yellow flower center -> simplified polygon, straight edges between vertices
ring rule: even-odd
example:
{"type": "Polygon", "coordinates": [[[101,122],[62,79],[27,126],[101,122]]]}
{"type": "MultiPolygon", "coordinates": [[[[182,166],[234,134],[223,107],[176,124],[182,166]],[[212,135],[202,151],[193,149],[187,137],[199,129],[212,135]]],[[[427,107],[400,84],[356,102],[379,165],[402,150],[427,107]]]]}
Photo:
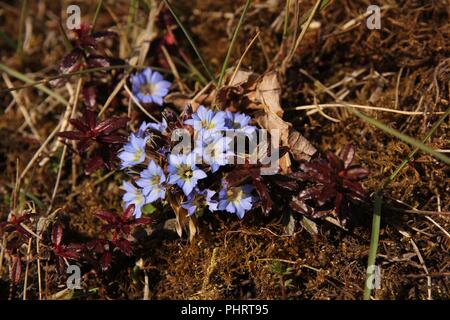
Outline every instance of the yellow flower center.
{"type": "Polygon", "coordinates": [[[139,160],[142,155],[142,150],[140,149],[138,149],[134,155],[133,157],[133,161],[139,161],[139,160]]]}
{"type": "Polygon", "coordinates": [[[241,188],[235,187],[233,188],[229,188],[227,191],[227,197],[228,201],[234,203],[234,204],[238,204],[241,200],[243,196],[243,192],[241,188]]]}
{"type": "Polygon", "coordinates": [[[154,84],[148,83],[149,84],[145,84],[140,87],[140,92],[145,95],[153,95],[153,94],[155,91],[155,86],[154,84]]]}

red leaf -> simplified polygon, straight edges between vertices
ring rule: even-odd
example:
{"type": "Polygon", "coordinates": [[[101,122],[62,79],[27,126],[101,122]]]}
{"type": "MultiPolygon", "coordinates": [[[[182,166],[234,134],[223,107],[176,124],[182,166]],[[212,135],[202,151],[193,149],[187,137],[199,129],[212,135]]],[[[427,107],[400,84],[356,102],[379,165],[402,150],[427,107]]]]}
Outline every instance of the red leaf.
{"type": "Polygon", "coordinates": [[[105,252],[104,252],[100,260],[100,265],[103,271],[105,271],[110,267],[112,259],[112,255],[111,252],[107,251],[105,252]]]}
{"type": "Polygon", "coordinates": [[[135,206],[134,204],[130,204],[126,209],[123,215],[123,220],[127,220],[126,221],[130,219],[133,215],[135,210],[135,206]]]}
{"type": "Polygon", "coordinates": [[[267,187],[264,181],[261,176],[255,176],[257,177],[252,177],[252,181],[259,196],[261,201],[262,208],[263,214],[267,216],[272,209],[273,202],[271,198],[267,187]]]}
{"type": "Polygon", "coordinates": [[[109,67],[110,65],[110,63],[106,58],[102,57],[89,57],[87,60],[87,64],[89,68],[96,68],[109,67]]]}
{"type": "Polygon", "coordinates": [[[293,197],[292,201],[290,203],[290,207],[295,211],[299,213],[304,214],[310,215],[313,214],[314,210],[300,199],[296,197],[293,197]]]}
{"type": "Polygon", "coordinates": [[[130,119],[126,117],[116,117],[108,119],[107,119],[98,124],[95,128],[95,130],[98,134],[102,133],[100,134],[106,135],[120,128],[125,127],[127,123],[130,119]]]}
{"type": "Polygon", "coordinates": [[[345,177],[349,179],[349,180],[356,181],[363,179],[367,177],[369,173],[369,171],[368,169],[359,167],[354,167],[356,168],[349,168],[349,169],[345,171],[345,177]]]}
{"type": "Polygon", "coordinates": [[[128,256],[131,256],[132,254],[132,249],[131,244],[128,240],[124,239],[122,239],[115,242],[116,247],[123,253],[128,256]]]}
{"type": "Polygon", "coordinates": [[[77,129],[82,132],[86,132],[90,131],[90,129],[86,124],[81,121],[77,119],[70,119],[69,122],[77,129]]]}
{"type": "Polygon", "coordinates": [[[117,215],[107,211],[98,211],[95,215],[99,218],[111,224],[117,223],[118,222],[117,215]]]}
{"type": "Polygon", "coordinates": [[[68,259],[78,260],[80,258],[79,254],[75,251],[75,248],[73,248],[70,246],[63,246],[57,253],[58,255],[64,257],[68,259]]]}
{"type": "Polygon", "coordinates": [[[75,49],[72,51],[64,57],[59,67],[60,70],[62,74],[72,73],[78,70],[80,66],[80,60],[82,56],[83,52],[79,49],[75,49]]]}
{"type": "MultiPolygon", "coordinates": [[[[84,102],[87,107],[94,108],[96,104],[96,91],[95,87],[91,86],[87,87],[84,87],[82,92],[83,94],[83,98],[84,102]]],[[[83,131],[83,129],[76,127],[81,131],[83,131]]]]}
{"type": "Polygon", "coordinates": [[[63,229],[61,225],[60,224],[56,224],[53,226],[52,235],[52,243],[57,246],[60,246],[61,244],[63,233],[63,229]]]}
{"type": "Polygon", "coordinates": [[[90,129],[90,130],[94,130],[96,126],[96,116],[94,112],[92,110],[86,109],[83,115],[85,123],[87,124],[90,129]]]}
{"type": "Polygon", "coordinates": [[[98,140],[105,143],[114,144],[124,144],[128,142],[127,138],[121,135],[109,135],[107,136],[101,136],[98,140]]]}
{"type": "Polygon", "coordinates": [[[81,140],[77,145],[77,147],[78,153],[82,153],[84,152],[92,145],[93,141],[89,138],[83,138],[85,139],[81,139],[81,140]]]}
{"type": "Polygon", "coordinates": [[[352,162],[354,158],[355,152],[353,145],[349,144],[347,146],[346,144],[340,153],[340,158],[344,163],[344,168],[348,168],[349,166],[352,162]]]}
{"type": "Polygon", "coordinates": [[[92,157],[88,162],[85,169],[85,173],[88,175],[92,174],[92,173],[101,168],[104,166],[104,162],[101,156],[97,155],[97,156],[92,157]]]}
{"type": "Polygon", "coordinates": [[[151,223],[152,219],[148,218],[137,218],[139,219],[135,219],[132,223],[132,225],[136,226],[139,225],[145,225],[151,223]]]}

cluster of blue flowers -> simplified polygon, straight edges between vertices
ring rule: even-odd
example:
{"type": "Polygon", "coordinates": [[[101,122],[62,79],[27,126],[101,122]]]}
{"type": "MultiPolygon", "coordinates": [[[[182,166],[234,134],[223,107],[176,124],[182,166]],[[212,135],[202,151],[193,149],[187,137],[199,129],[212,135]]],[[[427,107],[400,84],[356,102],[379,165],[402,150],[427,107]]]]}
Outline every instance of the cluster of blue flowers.
{"type": "MultiPolygon", "coordinates": [[[[143,122],[137,132],[131,134],[128,142],[118,155],[121,162],[121,167],[136,175],[135,185],[129,182],[123,182],[123,188],[126,192],[123,197],[126,206],[134,203],[136,218],[141,216],[143,206],[166,197],[166,192],[176,192],[176,187],[185,194],[185,200],[182,204],[190,216],[201,210],[208,208],[210,212],[219,211],[225,211],[235,214],[242,219],[247,211],[251,209],[255,199],[252,195],[252,186],[248,185],[229,187],[223,181],[221,176],[217,174],[216,184],[222,189],[218,192],[205,187],[202,191],[199,187],[199,181],[218,171],[220,167],[227,165],[228,160],[235,155],[230,148],[231,138],[224,136],[223,132],[227,130],[239,131],[246,134],[251,134],[257,129],[250,125],[251,118],[245,114],[220,111],[214,111],[200,105],[190,119],[184,121],[184,125],[192,126],[194,133],[194,147],[192,151],[186,154],[176,154],[170,150],[170,146],[164,149],[164,157],[150,157],[146,149],[148,147],[155,151],[152,136],[157,135],[170,137],[168,125],[164,118],[161,123],[149,123],[143,122]]],[[[170,85],[158,72],[147,69],[132,78],[134,94],[143,102],[152,102],[162,105],[162,100],[167,93],[170,85]],[[145,91],[146,87],[153,88],[145,91]]]]}

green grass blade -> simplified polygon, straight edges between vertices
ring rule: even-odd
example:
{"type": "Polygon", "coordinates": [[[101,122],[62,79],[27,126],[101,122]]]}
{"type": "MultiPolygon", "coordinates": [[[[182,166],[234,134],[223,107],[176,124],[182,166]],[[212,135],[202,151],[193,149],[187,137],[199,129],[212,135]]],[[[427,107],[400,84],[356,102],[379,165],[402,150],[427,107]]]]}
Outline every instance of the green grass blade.
{"type": "Polygon", "coordinates": [[[22,0],[22,4],[20,17],[19,26],[19,31],[17,45],[17,53],[22,53],[23,49],[24,36],[25,28],[25,20],[26,18],[28,5],[27,0],[22,0]]]}
{"type": "MultiPolygon", "coordinates": [[[[34,83],[34,81],[23,74],[0,63],[0,70],[1,70],[7,73],[11,76],[29,84],[34,83]]],[[[54,98],[59,102],[67,106],[68,102],[68,101],[60,95],[57,93],[42,85],[36,85],[36,88],[40,90],[48,95],[53,97],[54,98]]]]}
{"type": "Polygon", "coordinates": [[[229,47],[222,67],[218,83],[218,87],[220,88],[222,84],[228,64],[228,62],[233,50],[235,42],[236,42],[239,31],[245,19],[246,14],[251,2],[251,0],[247,0],[242,13],[239,20],[235,30],[229,47]]]}
{"type": "Polygon", "coordinates": [[[392,128],[391,128],[377,120],[370,117],[360,112],[355,109],[350,109],[353,113],[365,121],[384,131],[413,146],[419,149],[432,155],[439,160],[447,164],[450,164],[450,158],[441,153],[440,153],[421,142],[392,128]]]}
{"type": "Polygon", "coordinates": [[[208,66],[206,62],[203,58],[193,40],[187,30],[182,23],[178,16],[175,12],[174,9],[168,0],[163,0],[166,5],[172,14],[174,18],[182,30],[192,47],[203,66],[203,67],[207,73],[210,80],[217,84],[217,81],[215,77],[208,66]]]}
{"type": "Polygon", "coordinates": [[[289,21],[289,17],[290,1],[292,0],[286,0],[285,11],[284,23],[283,32],[283,38],[287,37],[288,33],[289,21]]]}
{"type": "Polygon", "coordinates": [[[103,0],[98,0],[97,4],[96,9],[92,23],[91,33],[93,33],[95,29],[96,24],[98,17],[100,11],[102,6],[103,0]]]}
{"type": "Polygon", "coordinates": [[[132,0],[130,4],[129,13],[127,20],[126,30],[126,34],[129,38],[130,36],[131,29],[135,20],[138,7],[138,0],[132,0]]]}
{"type": "MultiPolygon", "coordinates": [[[[307,21],[311,14],[313,10],[314,9],[309,9],[300,19],[300,25],[304,24],[307,21]]],[[[319,8],[318,10],[320,11],[328,6],[331,2],[331,0],[322,0],[321,5],[320,3],[319,8]]]]}
{"type": "MultiPolygon", "coordinates": [[[[383,190],[394,180],[401,170],[405,167],[418,151],[419,149],[417,146],[402,162],[390,176],[384,181],[382,185],[379,189],[375,194],[374,201],[374,210],[372,223],[371,238],[368,260],[368,271],[370,266],[374,266],[375,264],[378,246],[379,238],[379,234],[381,218],[382,196],[383,190]]],[[[450,106],[439,120],[434,123],[434,124],[422,141],[423,144],[428,140],[441,124],[450,113],[450,106]]],[[[368,272],[364,288],[364,299],[369,301],[371,293],[371,289],[368,285],[369,280],[374,276],[373,272],[368,272]]],[[[373,269],[370,270],[375,271],[373,269]]]]}

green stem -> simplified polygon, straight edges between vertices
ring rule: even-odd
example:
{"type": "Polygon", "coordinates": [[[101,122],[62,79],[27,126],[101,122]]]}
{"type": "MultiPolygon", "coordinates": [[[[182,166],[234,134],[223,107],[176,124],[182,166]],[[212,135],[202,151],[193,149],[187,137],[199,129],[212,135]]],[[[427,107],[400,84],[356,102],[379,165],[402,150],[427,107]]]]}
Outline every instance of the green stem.
{"type": "Polygon", "coordinates": [[[102,6],[103,0],[99,0],[97,3],[96,9],[92,23],[91,33],[93,33],[96,25],[97,20],[100,10],[102,6]]]}
{"type": "Polygon", "coordinates": [[[213,74],[205,61],[199,51],[190,35],[187,30],[182,23],[178,16],[175,12],[172,6],[169,2],[168,0],[163,0],[166,5],[176,21],[182,30],[192,47],[204,68],[210,80],[217,84],[217,82],[216,78],[213,74]]]}
{"type": "Polygon", "coordinates": [[[235,42],[236,42],[239,31],[245,19],[246,14],[251,2],[251,0],[247,0],[245,6],[241,15],[239,21],[232,37],[232,39],[225,58],[220,75],[218,83],[218,87],[220,88],[222,84],[228,64],[228,62],[233,50],[235,42]]]}
{"type": "MultiPolygon", "coordinates": [[[[18,79],[22,81],[30,84],[34,82],[34,81],[23,74],[0,63],[0,70],[1,70],[18,79]]],[[[59,102],[67,106],[68,102],[68,101],[60,95],[57,93],[42,85],[37,85],[36,88],[51,96],[57,100],[59,102]]]]}
{"type": "MultiPolygon", "coordinates": [[[[432,155],[436,158],[447,164],[450,164],[450,158],[439,152],[429,147],[422,142],[400,132],[392,128],[391,128],[375,119],[372,118],[356,110],[357,109],[349,108],[353,113],[365,121],[384,131],[413,146],[432,155]]],[[[443,114],[447,116],[447,113],[443,114]]]]}
{"type": "Polygon", "coordinates": [[[20,17],[19,26],[19,31],[17,45],[17,53],[21,54],[23,51],[24,33],[25,25],[25,21],[27,13],[27,9],[28,5],[27,4],[27,0],[22,0],[22,4],[20,17]]]}
{"type": "MultiPolygon", "coordinates": [[[[374,210],[372,224],[371,241],[369,250],[367,276],[364,288],[364,299],[369,301],[371,293],[371,289],[369,286],[369,280],[373,278],[375,270],[369,267],[375,265],[378,246],[380,226],[382,201],[382,194],[384,190],[396,177],[400,172],[409,162],[419,150],[421,148],[416,147],[402,162],[384,182],[375,194],[374,199],[374,210]]],[[[422,141],[424,144],[429,139],[450,113],[450,106],[437,122],[435,122],[431,129],[426,135],[422,141]]]]}
{"type": "Polygon", "coordinates": [[[287,37],[288,33],[289,18],[290,0],[286,0],[285,12],[284,23],[283,34],[283,38],[287,37]]]}

